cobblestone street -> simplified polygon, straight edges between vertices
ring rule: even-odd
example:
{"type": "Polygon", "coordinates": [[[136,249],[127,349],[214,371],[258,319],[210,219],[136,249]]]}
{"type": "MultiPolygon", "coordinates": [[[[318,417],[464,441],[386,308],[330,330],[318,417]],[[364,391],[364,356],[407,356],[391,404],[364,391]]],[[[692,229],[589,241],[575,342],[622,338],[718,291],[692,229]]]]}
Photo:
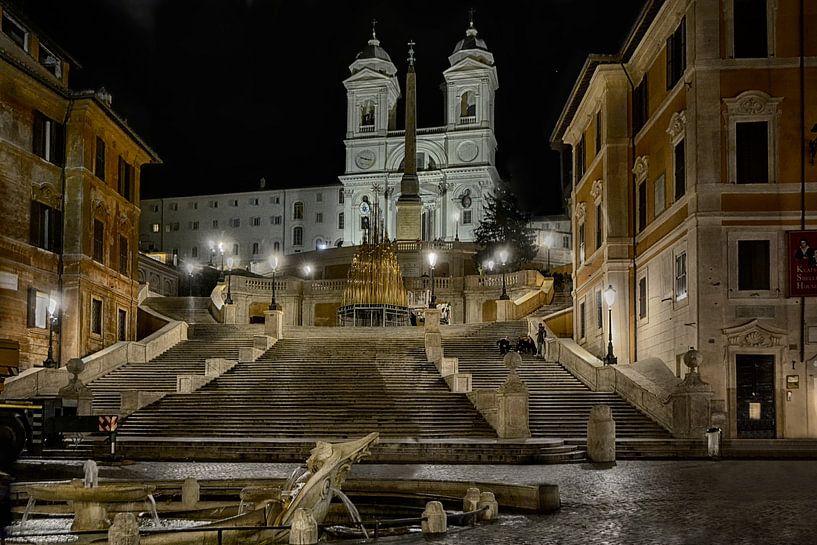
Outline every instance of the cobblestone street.
{"type": "MultiPolygon", "coordinates": [[[[669,545],[696,544],[769,544],[812,543],[816,526],[812,505],[817,495],[817,463],[808,461],[625,461],[608,470],[598,470],[587,464],[545,466],[359,465],[353,468],[352,477],[439,479],[486,481],[525,484],[554,483],[560,486],[563,507],[559,513],[539,516],[504,516],[498,524],[474,530],[455,532],[437,541],[440,545],[462,543],[485,544],[653,544],[669,545]]],[[[100,466],[101,479],[180,479],[191,477],[206,479],[286,477],[293,468],[291,464],[177,463],[138,463],[125,466],[100,466]]],[[[29,461],[18,466],[18,480],[81,477],[81,463],[69,462],[60,466],[29,461]]],[[[399,542],[420,542],[422,537],[398,538],[399,542]]]]}

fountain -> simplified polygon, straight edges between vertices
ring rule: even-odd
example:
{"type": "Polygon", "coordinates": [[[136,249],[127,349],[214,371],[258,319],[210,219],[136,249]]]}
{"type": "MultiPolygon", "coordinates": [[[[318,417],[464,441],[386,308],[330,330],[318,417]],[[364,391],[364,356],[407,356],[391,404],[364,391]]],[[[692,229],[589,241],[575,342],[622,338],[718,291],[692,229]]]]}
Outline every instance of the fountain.
{"type": "Polygon", "coordinates": [[[158,520],[152,493],[156,487],[147,485],[107,484],[99,485],[97,464],[89,459],[84,465],[84,479],[81,481],[77,479],[69,483],[63,483],[39,485],[28,485],[27,490],[29,498],[22,521],[24,525],[37,500],[52,501],[68,501],[73,503],[74,515],[71,530],[78,531],[107,529],[110,525],[108,514],[108,504],[141,502],[150,501],[154,520],[158,520]]]}

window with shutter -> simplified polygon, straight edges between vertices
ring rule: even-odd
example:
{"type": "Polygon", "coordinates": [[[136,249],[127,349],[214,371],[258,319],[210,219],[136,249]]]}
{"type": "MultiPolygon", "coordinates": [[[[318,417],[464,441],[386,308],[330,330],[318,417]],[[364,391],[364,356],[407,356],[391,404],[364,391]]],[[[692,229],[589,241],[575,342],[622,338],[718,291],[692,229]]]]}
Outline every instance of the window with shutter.
{"type": "Polygon", "coordinates": [[[96,137],[95,158],[95,167],[94,172],[97,178],[105,182],[105,142],[100,137],[96,137]]]}
{"type": "Polygon", "coordinates": [[[104,224],[102,221],[95,219],[93,225],[93,251],[92,258],[99,263],[104,264],[104,224]]]}

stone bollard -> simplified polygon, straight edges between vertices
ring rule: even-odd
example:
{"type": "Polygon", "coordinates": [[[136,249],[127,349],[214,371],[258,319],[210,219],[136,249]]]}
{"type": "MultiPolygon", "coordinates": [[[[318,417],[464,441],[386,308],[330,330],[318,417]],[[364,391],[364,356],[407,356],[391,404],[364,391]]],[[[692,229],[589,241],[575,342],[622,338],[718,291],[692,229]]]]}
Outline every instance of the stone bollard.
{"type": "Polygon", "coordinates": [[[538,488],[538,507],[540,513],[546,513],[561,509],[560,493],[558,485],[546,484],[540,484],[538,488]]]}
{"type": "Polygon", "coordinates": [[[463,500],[463,512],[470,512],[478,510],[478,505],[480,498],[480,489],[473,487],[469,487],[463,500]]]}
{"type": "Polygon", "coordinates": [[[123,513],[115,514],[114,523],[108,528],[108,541],[109,545],[139,545],[140,539],[138,524],[136,517],[133,513],[123,513]]]}
{"type": "Polygon", "coordinates": [[[437,501],[431,501],[426,504],[425,509],[421,515],[425,519],[421,524],[423,534],[443,534],[447,532],[447,517],[441,502],[437,501]]]}
{"type": "Polygon", "coordinates": [[[591,462],[600,463],[610,463],[615,462],[616,451],[615,436],[615,422],[612,416],[611,407],[604,405],[597,405],[592,407],[590,416],[587,427],[587,455],[591,462]]]}
{"type": "Polygon", "coordinates": [[[184,508],[194,509],[200,500],[200,485],[196,479],[189,478],[184,480],[182,487],[182,503],[184,508]]]}
{"type": "Polygon", "coordinates": [[[292,519],[289,535],[289,545],[312,545],[318,543],[318,528],[317,523],[311,511],[303,508],[298,508],[295,512],[292,519]]]}
{"type": "Polygon", "coordinates": [[[493,492],[481,492],[479,502],[477,507],[480,509],[487,507],[487,509],[479,514],[478,518],[482,521],[492,521],[497,518],[499,509],[497,500],[496,500],[493,492]]]}

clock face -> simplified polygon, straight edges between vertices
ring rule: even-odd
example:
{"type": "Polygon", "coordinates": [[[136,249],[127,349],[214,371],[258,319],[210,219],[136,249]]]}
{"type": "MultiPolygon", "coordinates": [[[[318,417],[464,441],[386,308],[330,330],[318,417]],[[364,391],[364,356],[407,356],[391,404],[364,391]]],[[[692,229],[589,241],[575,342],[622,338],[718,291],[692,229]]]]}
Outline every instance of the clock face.
{"type": "Polygon", "coordinates": [[[368,169],[372,167],[375,163],[376,157],[375,153],[371,150],[363,150],[356,155],[355,159],[355,163],[359,168],[364,169],[368,169]]]}
{"type": "Polygon", "coordinates": [[[361,202],[361,203],[359,208],[362,215],[368,215],[370,211],[370,207],[368,202],[365,201],[361,202]]]}

